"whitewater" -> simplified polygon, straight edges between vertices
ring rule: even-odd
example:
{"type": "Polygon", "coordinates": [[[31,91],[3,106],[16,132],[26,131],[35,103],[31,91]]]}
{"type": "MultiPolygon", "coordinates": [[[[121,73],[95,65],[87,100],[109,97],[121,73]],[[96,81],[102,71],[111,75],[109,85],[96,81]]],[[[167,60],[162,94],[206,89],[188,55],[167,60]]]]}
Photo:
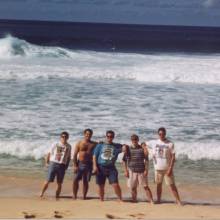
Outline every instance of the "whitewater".
{"type": "Polygon", "coordinates": [[[103,140],[106,129],[113,129],[116,133],[116,142],[129,143],[129,138],[132,133],[136,133],[140,136],[141,142],[157,138],[156,131],[158,127],[165,126],[168,131],[168,135],[175,144],[178,160],[183,161],[199,161],[203,160],[220,161],[220,84],[220,54],[146,51],[140,53],[136,50],[132,53],[119,52],[114,50],[106,51],[76,50],[59,47],[33,45],[24,40],[10,36],[0,39],[0,158],[0,165],[14,164],[15,157],[18,161],[29,159],[34,161],[43,158],[51,144],[56,141],[61,131],[66,130],[70,133],[70,143],[74,145],[77,140],[82,137],[82,130],[88,127],[94,129],[94,140],[103,140]]]}

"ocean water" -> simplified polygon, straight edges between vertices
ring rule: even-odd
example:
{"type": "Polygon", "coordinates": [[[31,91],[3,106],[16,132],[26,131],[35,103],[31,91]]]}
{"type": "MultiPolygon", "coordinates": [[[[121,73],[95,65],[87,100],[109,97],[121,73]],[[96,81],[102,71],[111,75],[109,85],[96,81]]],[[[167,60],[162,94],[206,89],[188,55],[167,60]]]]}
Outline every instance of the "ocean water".
{"type": "Polygon", "coordinates": [[[51,144],[58,140],[60,132],[66,129],[70,134],[70,143],[73,144],[82,137],[82,131],[88,127],[94,129],[94,140],[103,140],[106,129],[113,129],[116,133],[116,142],[129,143],[129,136],[134,133],[139,134],[141,142],[157,138],[156,130],[161,126],[166,126],[170,138],[175,144],[177,157],[176,170],[177,179],[181,182],[191,182],[209,184],[218,184],[220,179],[219,169],[220,163],[220,54],[209,53],[157,52],[152,51],[127,53],[112,51],[102,51],[76,50],[57,47],[49,47],[30,44],[24,40],[10,36],[0,39],[0,172],[4,174],[12,172],[23,175],[27,173],[42,173],[42,160],[51,144]]]}

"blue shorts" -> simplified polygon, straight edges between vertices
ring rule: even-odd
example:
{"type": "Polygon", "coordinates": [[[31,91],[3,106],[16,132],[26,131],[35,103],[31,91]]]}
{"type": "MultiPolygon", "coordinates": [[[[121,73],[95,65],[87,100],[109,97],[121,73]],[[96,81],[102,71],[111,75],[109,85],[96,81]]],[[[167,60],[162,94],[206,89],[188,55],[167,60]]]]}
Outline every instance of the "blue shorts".
{"type": "Polygon", "coordinates": [[[109,166],[111,167],[103,166],[99,165],[98,168],[99,171],[97,175],[96,176],[96,183],[99,185],[104,185],[107,177],[109,181],[109,185],[110,184],[118,183],[118,172],[116,168],[114,167],[116,166],[109,166]]]}
{"type": "Polygon", "coordinates": [[[50,162],[48,170],[47,181],[50,182],[54,182],[55,176],[57,180],[57,183],[62,183],[64,178],[66,167],[64,164],[59,164],[54,162],[50,162]]]}
{"type": "Polygon", "coordinates": [[[91,178],[92,172],[92,163],[85,163],[79,162],[78,166],[78,170],[77,172],[74,176],[73,180],[79,181],[83,179],[85,181],[89,182],[91,178]]]}

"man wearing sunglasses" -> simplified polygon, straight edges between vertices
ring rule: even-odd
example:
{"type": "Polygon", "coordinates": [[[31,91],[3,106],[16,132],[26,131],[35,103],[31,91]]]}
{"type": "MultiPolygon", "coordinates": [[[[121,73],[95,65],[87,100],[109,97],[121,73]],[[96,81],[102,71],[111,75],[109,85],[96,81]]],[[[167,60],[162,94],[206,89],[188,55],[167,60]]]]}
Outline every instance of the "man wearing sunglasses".
{"type": "Polygon", "coordinates": [[[181,205],[181,203],[177,188],[175,184],[173,170],[174,165],[175,161],[175,153],[174,144],[166,138],[166,128],[162,127],[158,129],[158,133],[159,139],[157,140],[151,141],[147,143],[147,146],[151,149],[152,153],[155,172],[155,181],[157,185],[157,203],[160,203],[161,201],[162,187],[163,179],[165,179],[166,184],[169,186],[176,200],[177,204],[181,205]]]}
{"type": "Polygon", "coordinates": [[[106,141],[105,143],[101,143],[97,145],[94,151],[93,158],[93,165],[94,173],[96,173],[96,182],[99,188],[99,192],[100,200],[103,201],[104,199],[104,190],[106,178],[108,178],[109,182],[109,184],[111,184],[114,189],[115,193],[120,201],[122,201],[122,195],[120,186],[118,180],[118,172],[115,166],[115,163],[118,157],[119,153],[124,152],[126,149],[126,145],[122,146],[121,144],[117,144],[113,142],[115,135],[114,131],[110,130],[106,132],[106,141]]]}
{"type": "Polygon", "coordinates": [[[50,183],[54,182],[55,176],[57,181],[56,198],[60,198],[59,197],[62,187],[62,185],[66,169],[67,169],[71,158],[71,145],[67,142],[69,138],[69,134],[66,132],[62,132],[60,136],[60,142],[57,143],[53,145],[52,146],[49,152],[46,157],[46,166],[49,166],[48,171],[47,179],[44,184],[40,196],[42,198],[50,183]]]}

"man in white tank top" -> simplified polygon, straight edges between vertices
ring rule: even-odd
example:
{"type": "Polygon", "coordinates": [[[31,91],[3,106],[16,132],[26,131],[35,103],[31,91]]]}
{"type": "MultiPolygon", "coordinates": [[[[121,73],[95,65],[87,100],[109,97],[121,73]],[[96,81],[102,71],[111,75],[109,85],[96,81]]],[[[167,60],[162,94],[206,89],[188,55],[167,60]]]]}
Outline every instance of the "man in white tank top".
{"type": "Polygon", "coordinates": [[[174,144],[166,138],[166,129],[162,127],[158,129],[159,140],[148,141],[147,145],[152,154],[154,167],[155,171],[155,181],[157,185],[157,203],[160,203],[161,201],[162,187],[163,179],[165,179],[166,184],[170,186],[172,192],[176,200],[176,203],[181,205],[181,201],[175,184],[173,170],[174,165],[175,161],[175,155],[174,144]]]}

